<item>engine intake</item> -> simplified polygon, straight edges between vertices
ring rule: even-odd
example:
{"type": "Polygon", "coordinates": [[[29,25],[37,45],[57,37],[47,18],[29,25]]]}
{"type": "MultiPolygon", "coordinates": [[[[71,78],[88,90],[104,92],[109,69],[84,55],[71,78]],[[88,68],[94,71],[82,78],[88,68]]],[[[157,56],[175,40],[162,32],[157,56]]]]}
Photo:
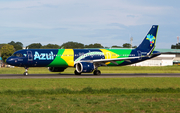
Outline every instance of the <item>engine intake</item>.
{"type": "Polygon", "coordinates": [[[81,63],[77,63],[76,66],[75,66],[78,73],[85,72],[86,73],[87,72],[91,72],[95,69],[93,63],[85,62],[79,62],[81,63]]]}

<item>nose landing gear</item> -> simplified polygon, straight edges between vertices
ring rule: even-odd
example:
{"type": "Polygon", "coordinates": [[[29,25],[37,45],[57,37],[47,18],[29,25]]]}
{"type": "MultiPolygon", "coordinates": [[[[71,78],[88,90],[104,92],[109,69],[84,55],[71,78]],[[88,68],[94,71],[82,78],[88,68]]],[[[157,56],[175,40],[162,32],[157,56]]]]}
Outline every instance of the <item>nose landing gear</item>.
{"type": "Polygon", "coordinates": [[[28,67],[25,67],[25,71],[24,74],[25,76],[29,75],[28,71],[28,67]]]}

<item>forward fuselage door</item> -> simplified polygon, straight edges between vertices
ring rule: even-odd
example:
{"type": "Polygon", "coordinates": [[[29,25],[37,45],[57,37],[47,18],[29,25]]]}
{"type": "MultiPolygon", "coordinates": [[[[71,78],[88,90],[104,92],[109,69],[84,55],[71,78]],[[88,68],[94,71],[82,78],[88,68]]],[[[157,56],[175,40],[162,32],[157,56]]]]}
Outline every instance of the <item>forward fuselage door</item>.
{"type": "Polygon", "coordinates": [[[33,58],[32,51],[27,51],[28,59],[28,61],[33,61],[33,58]]]}

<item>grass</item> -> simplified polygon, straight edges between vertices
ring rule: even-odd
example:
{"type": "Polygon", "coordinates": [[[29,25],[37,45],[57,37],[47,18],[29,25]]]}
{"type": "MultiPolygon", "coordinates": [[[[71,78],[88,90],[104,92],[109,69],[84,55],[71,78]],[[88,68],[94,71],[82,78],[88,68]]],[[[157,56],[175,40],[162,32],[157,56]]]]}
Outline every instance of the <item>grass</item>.
{"type": "MultiPolygon", "coordinates": [[[[8,113],[17,112],[15,113],[28,112],[49,113],[49,112],[72,113],[118,113],[122,112],[126,113],[155,112],[180,112],[180,78],[176,77],[165,77],[161,78],[149,77],[139,78],[77,78],[35,79],[0,79],[0,112],[4,113],[8,113]]],[[[180,66],[150,67],[138,67],[124,66],[122,67],[100,67],[99,69],[104,73],[180,73],[180,66]]],[[[19,68],[0,68],[0,74],[21,74],[24,72],[24,68],[19,68]]],[[[52,74],[52,72],[49,72],[47,68],[30,68],[29,71],[30,74],[43,74],[45,73],[52,74]]],[[[74,68],[67,68],[64,73],[74,73],[74,68]]]]}
{"type": "MultiPolygon", "coordinates": [[[[180,73],[180,66],[160,66],[162,67],[158,66],[149,67],[133,66],[114,66],[116,67],[112,66],[114,67],[100,67],[99,70],[101,70],[102,73],[180,73]]],[[[59,72],[54,72],[54,73],[49,71],[48,68],[44,67],[35,67],[37,68],[32,67],[34,68],[29,68],[28,72],[31,74],[59,74],[59,72]]],[[[15,68],[0,68],[0,74],[20,74],[24,73],[25,69],[21,67],[17,67],[15,68]]],[[[63,72],[61,73],[64,73],[73,74],[75,69],[75,68],[70,67],[68,68],[63,72]]]]}
{"type": "Polygon", "coordinates": [[[124,112],[128,113],[137,112],[180,112],[180,78],[172,78],[168,77],[158,78],[151,77],[149,78],[82,78],[42,79],[0,79],[0,111],[8,113],[15,112],[43,112],[47,113],[51,112],[72,113],[110,113],[124,112]]]}
{"type": "Polygon", "coordinates": [[[1,91],[0,94],[11,95],[34,95],[32,96],[37,95],[35,96],[39,95],[48,94],[46,95],[62,94],[119,94],[126,93],[124,94],[133,93],[178,93],[180,92],[180,88],[172,89],[174,88],[165,88],[167,89],[162,88],[158,88],[152,89],[154,88],[149,89],[151,88],[136,89],[132,89],[118,88],[102,89],[92,89],[91,87],[87,87],[79,91],[75,90],[75,91],[64,88],[56,89],[40,90],[31,90],[33,89],[25,90],[20,90],[16,91],[12,90],[1,91]]]}
{"type": "Polygon", "coordinates": [[[13,96],[3,95],[3,97],[1,100],[0,107],[0,111],[3,112],[9,113],[16,112],[40,112],[47,113],[51,112],[70,113],[114,113],[127,112],[125,113],[140,112],[180,112],[179,104],[180,106],[179,95],[180,93],[176,94],[168,94],[170,93],[162,94],[138,94],[134,93],[132,94],[123,94],[115,95],[109,94],[97,95],[83,94],[79,95],[75,94],[67,95],[54,95],[22,96],[13,96]]]}
{"type": "Polygon", "coordinates": [[[149,77],[151,78],[144,77],[146,78],[71,78],[67,79],[63,78],[59,79],[53,78],[55,79],[0,79],[0,91],[9,90],[16,90],[14,91],[21,90],[45,90],[54,89],[65,88],[71,90],[79,90],[79,91],[87,87],[90,87],[94,89],[104,89],[117,88],[134,89],[153,88],[172,88],[177,89],[175,88],[180,88],[180,78],[174,78],[176,77],[170,78],[172,77],[154,78],[149,77]]]}

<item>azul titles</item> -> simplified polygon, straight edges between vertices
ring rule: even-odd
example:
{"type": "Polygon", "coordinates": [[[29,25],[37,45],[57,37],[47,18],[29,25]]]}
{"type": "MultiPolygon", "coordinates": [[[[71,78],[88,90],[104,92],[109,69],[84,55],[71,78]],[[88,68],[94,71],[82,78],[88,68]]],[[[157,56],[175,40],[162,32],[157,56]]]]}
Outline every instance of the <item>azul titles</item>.
{"type": "Polygon", "coordinates": [[[52,51],[49,53],[40,53],[40,54],[36,51],[35,50],[34,60],[38,59],[41,60],[54,60],[54,55],[52,51]]]}

